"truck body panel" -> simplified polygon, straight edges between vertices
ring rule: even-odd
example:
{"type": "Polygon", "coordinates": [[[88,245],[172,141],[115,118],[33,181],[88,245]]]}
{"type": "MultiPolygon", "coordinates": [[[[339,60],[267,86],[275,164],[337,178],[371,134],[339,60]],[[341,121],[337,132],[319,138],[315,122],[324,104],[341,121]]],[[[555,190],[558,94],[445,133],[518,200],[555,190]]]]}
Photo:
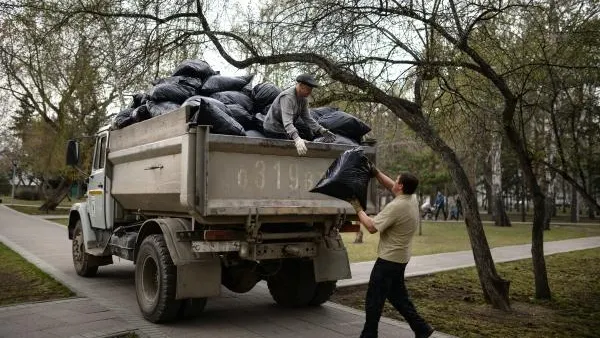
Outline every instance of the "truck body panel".
{"type": "MultiPolygon", "coordinates": [[[[189,112],[183,109],[111,132],[108,159],[111,166],[111,194],[125,210],[138,210],[143,213],[172,214],[184,214],[202,217],[205,223],[218,222],[229,216],[245,216],[258,213],[262,216],[307,215],[319,218],[340,213],[353,214],[353,210],[347,202],[319,194],[309,192],[323,175],[334,159],[351,147],[337,144],[308,143],[308,156],[298,157],[291,141],[211,134],[206,126],[186,128],[189,112]]],[[[375,186],[371,184],[366,212],[374,212],[376,208],[375,186]]],[[[374,156],[374,149],[365,147],[366,156],[374,156]]]]}
{"type": "MultiPolygon", "coordinates": [[[[307,142],[308,156],[298,156],[293,141],[212,134],[209,126],[198,126],[190,123],[190,107],[183,107],[175,111],[117,130],[103,128],[96,134],[96,143],[88,188],[88,201],[72,207],[69,221],[69,238],[73,240],[74,268],[79,275],[87,277],[94,275],[98,267],[112,262],[112,255],[136,262],[135,274],[137,299],[144,317],[153,322],[172,319],[170,315],[194,303],[201,311],[206,297],[219,296],[222,285],[235,292],[248,292],[261,280],[265,280],[275,301],[286,306],[320,305],[334,292],[336,280],[351,278],[348,255],[339,232],[357,230],[348,222],[357,218],[350,203],[310,191],[323,176],[334,160],[352,146],[307,142]],[[82,231],[73,236],[77,219],[81,219],[82,231]],[[156,281],[167,286],[158,287],[156,281]]],[[[375,180],[371,179],[368,193],[366,213],[377,212],[375,180]]],[[[368,146],[363,148],[367,157],[375,161],[375,148],[368,146]]],[[[78,159],[78,155],[69,154],[68,158],[78,159]]]]}

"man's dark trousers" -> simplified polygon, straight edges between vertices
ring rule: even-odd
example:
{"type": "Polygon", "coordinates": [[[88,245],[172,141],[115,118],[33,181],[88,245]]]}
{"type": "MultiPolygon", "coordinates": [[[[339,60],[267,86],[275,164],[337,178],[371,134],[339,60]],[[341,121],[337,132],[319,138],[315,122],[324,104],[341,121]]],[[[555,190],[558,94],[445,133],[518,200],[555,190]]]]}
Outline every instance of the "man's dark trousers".
{"type": "Polygon", "coordinates": [[[378,325],[386,298],[406,320],[414,332],[418,334],[426,332],[430,330],[430,326],[417,312],[412,302],[410,301],[404,280],[406,263],[397,263],[378,258],[375,263],[371,274],[366,297],[365,311],[366,313],[366,322],[360,337],[365,338],[377,337],[378,333],[378,325]]]}

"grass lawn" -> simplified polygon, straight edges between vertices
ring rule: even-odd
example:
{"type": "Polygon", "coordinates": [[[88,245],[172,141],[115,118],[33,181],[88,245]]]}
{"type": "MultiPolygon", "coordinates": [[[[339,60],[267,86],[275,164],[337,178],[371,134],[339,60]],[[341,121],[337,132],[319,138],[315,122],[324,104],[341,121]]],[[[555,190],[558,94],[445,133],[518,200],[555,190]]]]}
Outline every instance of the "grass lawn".
{"type": "Polygon", "coordinates": [[[17,205],[13,205],[11,206],[7,206],[17,211],[31,215],[68,215],[69,213],[69,209],[60,208],[54,209],[56,210],[43,211],[39,210],[39,206],[38,205],[26,206],[17,205]]]}
{"type": "MultiPolygon", "coordinates": [[[[16,199],[16,198],[13,200],[10,195],[0,195],[0,199],[1,199],[3,204],[19,204],[39,206],[43,204],[44,201],[40,200],[28,200],[16,199]]],[[[66,198],[58,205],[61,207],[70,207],[75,203],[85,201],[85,199],[71,199],[71,201],[70,201],[66,198]]]]}
{"type": "Polygon", "coordinates": [[[33,265],[0,242],[0,260],[2,268],[0,270],[0,306],[11,304],[36,301],[40,301],[63,298],[74,296],[73,292],[33,265]]]}
{"type": "MultiPolygon", "coordinates": [[[[425,255],[438,253],[471,250],[467,232],[464,222],[422,222],[422,236],[416,234],[413,244],[413,255],[425,255]]],[[[484,228],[489,245],[493,247],[531,243],[531,224],[513,223],[513,227],[497,227],[484,222],[484,228]]],[[[351,262],[369,261],[376,259],[377,248],[379,237],[377,233],[372,235],[364,231],[363,244],[354,244],[355,233],[346,233],[342,234],[351,262]]],[[[552,225],[551,230],[544,233],[544,240],[549,241],[596,236],[600,236],[600,224],[588,224],[584,225],[570,224],[568,225],[552,225]]]]}
{"type": "MultiPolygon", "coordinates": [[[[407,287],[419,312],[427,320],[439,331],[464,338],[473,337],[503,338],[508,337],[598,337],[600,330],[600,266],[600,248],[546,256],[549,282],[553,297],[552,301],[537,301],[532,299],[534,285],[530,259],[507,263],[496,264],[499,273],[502,277],[511,281],[510,292],[512,312],[507,313],[493,309],[485,304],[475,268],[470,268],[438,273],[428,276],[407,279],[407,287]]],[[[338,289],[331,301],[364,310],[364,299],[367,286],[359,286],[338,289]]],[[[401,320],[401,315],[387,302],[384,311],[385,316],[401,320]]]]}
{"type": "Polygon", "coordinates": [[[64,218],[66,219],[48,219],[48,221],[53,221],[51,222],[57,223],[66,227],[67,225],[68,227],[68,219],[64,218]]]}

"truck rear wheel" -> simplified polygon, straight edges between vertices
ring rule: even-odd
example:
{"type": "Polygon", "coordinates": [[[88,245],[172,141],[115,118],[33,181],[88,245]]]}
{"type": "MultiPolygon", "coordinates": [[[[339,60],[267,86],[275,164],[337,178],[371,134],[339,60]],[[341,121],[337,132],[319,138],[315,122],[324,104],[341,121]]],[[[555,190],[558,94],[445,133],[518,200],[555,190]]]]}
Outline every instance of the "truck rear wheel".
{"type": "Polygon", "coordinates": [[[95,261],[94,257],[90,255],[85,252],[84,240],[81,221],[79,219],[76,224],[73,232],[72,249],[72,254],[74,266],[77,274],[81,276],[88,277],[92,277],[96,275],[99,265],[95,261]]]}
{"type": "Polygon", "coordinates": [[[336,288],[336,281],[327,281],[325,282],[321,282],[317,283],[316,290],[313,299],[309,303],[309,305],[314,306],[318,306],[328,301],[333,294],[336,288]]]}
{"type": "Polygon", "coordinates": [[[315,296],[317,288],[317,284],[314,279],[314,275],[312,262],[308,261],[292,260],[283,260],[281,268],[275,275],[268,278],[267,282],[269,290],[274,300],[280,305],[288,307],[299,307],[309,305],[315,296]]]}
{"type": "Polygon", "coordinates": [[[136,261],[135,274],[135,279],[136,293],[138,304],[143,315],[146,319],[154,323],[169,321],[175,319],[181,307],[181,301],[175,299],[176,289],[176,279],[177,277],[176,268],[171,258],[163,235],[155,235],[147,236],[140,245],[136,261]]]}
{"type": "Polygon", "coordinates": [[[190,299],[185,299],[181,301],[181,306],[178,313],[178,317],[182,319],[190,319],[198,317],[203,311],[205,307],[207,302],[207,298],[188,298],[190,299]]]}

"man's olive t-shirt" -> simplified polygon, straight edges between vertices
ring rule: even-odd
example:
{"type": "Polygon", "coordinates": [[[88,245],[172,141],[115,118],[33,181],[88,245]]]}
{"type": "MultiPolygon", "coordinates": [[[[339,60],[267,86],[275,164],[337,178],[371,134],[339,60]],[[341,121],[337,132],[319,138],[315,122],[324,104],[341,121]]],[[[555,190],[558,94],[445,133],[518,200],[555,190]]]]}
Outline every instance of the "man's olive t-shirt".
{"type": "Polygon", "coordinates": [[[375,216],[374,221],[374,225],[380,234],[380,239],[378,249],[378,257],[390,261],[398,263],[408,263],[411,256],[412,238],[417,228],[419,220],[418,202],[415,195],[399,195],[386,205],[380,213],[375,216]]]}

